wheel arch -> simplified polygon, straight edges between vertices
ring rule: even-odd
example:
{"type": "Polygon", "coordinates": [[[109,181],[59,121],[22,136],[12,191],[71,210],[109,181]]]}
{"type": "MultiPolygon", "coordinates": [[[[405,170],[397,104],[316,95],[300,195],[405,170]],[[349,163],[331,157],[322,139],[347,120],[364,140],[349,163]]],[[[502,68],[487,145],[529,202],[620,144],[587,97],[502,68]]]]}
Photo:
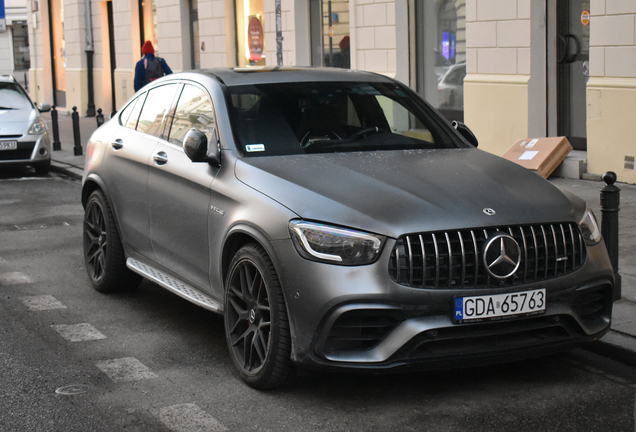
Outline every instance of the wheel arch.
{"type": "Polygon", "coordinates": [[[289,301],[285,287],[284,282],[281,277],[282,271],[282,265],[269,239],[265,234],[255,227],[245,224],[239,224],[232,227],[228,232],[224,241],[221,258],[221,281],[225,291],[225,282],[229,272],[229,267],[233,257],[240,248],[249,243],[256,243],[262,247],[268,255],[271,260],[278,275],[287,312],[292,344],[292,353],[295,342],[295,322],[293,318],[289,313],[289,301]]]}
{"type": "MultiPolygon", "coordinates": [[[[86,209],[86,205],[90,196],[94,191],[99,190],[103,193],[109,206],[114,218],[115,224],[118,234],[122,240],[122,243],[125,244],[122,237],[122,231],[119,224],[119,220],[116,207],[113,202],[106,186],[102,179],[98,175],[91,174],[86,179],[82,187],[81,196],[81,202],[84,209],[86,209]]],[[[123,249],[126,249],[125,245],[123,249]]]]}
{"type": "Polygon", "coordinates": [[[224,283],[229,271],[230,264],[233,257],[240,248],[249,243],[257,243],[265,250],[272,262],[278,274],[281,275],[281,267],[280,262],[275,251],[266,235],[256,228],[250,225],[244,224],[239,224],[233,226],[228,232],[224,240],[221,258],[221,271],[222,283],[224,283]]]}

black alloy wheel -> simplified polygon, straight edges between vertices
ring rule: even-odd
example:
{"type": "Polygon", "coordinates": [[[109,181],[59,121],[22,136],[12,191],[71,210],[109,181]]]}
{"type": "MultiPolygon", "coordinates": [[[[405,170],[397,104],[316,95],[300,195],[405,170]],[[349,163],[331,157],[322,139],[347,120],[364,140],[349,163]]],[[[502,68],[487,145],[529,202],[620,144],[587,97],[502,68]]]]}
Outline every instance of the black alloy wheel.
{"type": "Polygon", "coordinates": [[[86,268],[93,287],[98,291],[103,292],[119,291],[136,286],[142,278],[126,268],[124,252],[111,210],[106,199],[100,190],[96,190],[90,196],[86,205],[83,227],[83,243],[86,268]]]}
{"type": "Polygon", "coordinates": [[[230,354],[243,380],[252,387],[260,389],[269,389],[282,386],[287,383],[292,374],[292,364],[290,359],[291,343],[288,318],[284,299],[276,272],[270,259],[262,247],[256,244],[248,244],[240,249],[233,258],[226,282],[225,317],[225,330],[230,354]]]}

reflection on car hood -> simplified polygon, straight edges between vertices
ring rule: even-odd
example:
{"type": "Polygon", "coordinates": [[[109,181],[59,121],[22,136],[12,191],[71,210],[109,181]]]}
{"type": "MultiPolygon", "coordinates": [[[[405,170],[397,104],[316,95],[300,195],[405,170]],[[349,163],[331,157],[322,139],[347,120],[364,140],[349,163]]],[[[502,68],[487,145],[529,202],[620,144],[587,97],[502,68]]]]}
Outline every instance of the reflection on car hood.
{"type": "Polygon", "coordinates": [[[247,158],[237,161],[236,175],[239,180],[286,206],[304,219],[323,221],[396,237],[404,233],[478,227],[569,221],[575,220],[575,205],[579,213],[584,206],[582,201],[573,203],[557,188],[536,174],[510,162],[476,149],[459,149],[455,150],[414,150],[321,154],[247,158]],[[484,208],[492,208],[497,214],[490,216],[485,214],[484,208]]]}

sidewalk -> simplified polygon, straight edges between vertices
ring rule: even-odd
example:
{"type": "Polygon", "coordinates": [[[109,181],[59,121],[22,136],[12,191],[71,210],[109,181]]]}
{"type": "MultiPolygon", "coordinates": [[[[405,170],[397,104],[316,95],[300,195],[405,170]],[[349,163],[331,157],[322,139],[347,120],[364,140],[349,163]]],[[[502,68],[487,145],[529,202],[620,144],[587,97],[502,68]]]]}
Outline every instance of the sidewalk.
{"type": "MultiPolygon", "coordinates": [[[[619,248],[619,271],[622,276],[622,299],[614,303],[611,331],[601,339],[588,347],[589,350],[636,367],[636,185],[618,183],[617,185],[621,190],[621,200],[619,216],[620,243],[619,248]]],[[[58,111],[58,119],[61,149],[52,153],[52,170],[78,179],[82,178],[85,160],[86,143],[97,126],[95,117],[80,117],[80,133],[82,149],[82,156],[75,156],[72,122],[70,114],[58,111]]],[[[550,178],[551,182],[557,186],[570,191],[585,199],[600,221],[601,215],[599,190],[605,183],[588,180],[576,180],[560,178],[550,178]]],[[[51,129],[50,113],[45,113],[43,116],[51,129]]],[[[107,121],[109,116],[105,115],[107,121]]]]}

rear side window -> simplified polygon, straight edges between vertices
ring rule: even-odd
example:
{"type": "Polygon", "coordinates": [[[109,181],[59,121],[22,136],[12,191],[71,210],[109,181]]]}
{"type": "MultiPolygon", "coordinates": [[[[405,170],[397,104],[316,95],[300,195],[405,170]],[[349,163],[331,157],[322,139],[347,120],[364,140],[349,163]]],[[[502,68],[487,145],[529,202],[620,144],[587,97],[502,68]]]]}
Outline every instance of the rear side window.
{"type": "Polygon", "coordinates": [[[175,112],[168,141],[181,147],[186,134],[192,128],[196,128],[207,136],[209,143],[212,138],[212,131],[216,124],[214,118],[213,106],[207,92],[193,85],[186,84],[180,96],[175,112]]]}
{"type": "Polygon", "coordinates": [[[124,109],[120,115],[120,121],[121,125],[134,130],[136,129],[140,111],[143,106],[143,103],[146,97],[147,93],[143,93],[135,99],[124,109]]]}
{"type": "Polygon", "coordinates": [[[161,138],[166,124],[170,120],[169,112],[177,90],[179,86],[177,83],[173,83],[154,88],[149,91],[139,117],[137,125],[137,130],[161,138]]]}

